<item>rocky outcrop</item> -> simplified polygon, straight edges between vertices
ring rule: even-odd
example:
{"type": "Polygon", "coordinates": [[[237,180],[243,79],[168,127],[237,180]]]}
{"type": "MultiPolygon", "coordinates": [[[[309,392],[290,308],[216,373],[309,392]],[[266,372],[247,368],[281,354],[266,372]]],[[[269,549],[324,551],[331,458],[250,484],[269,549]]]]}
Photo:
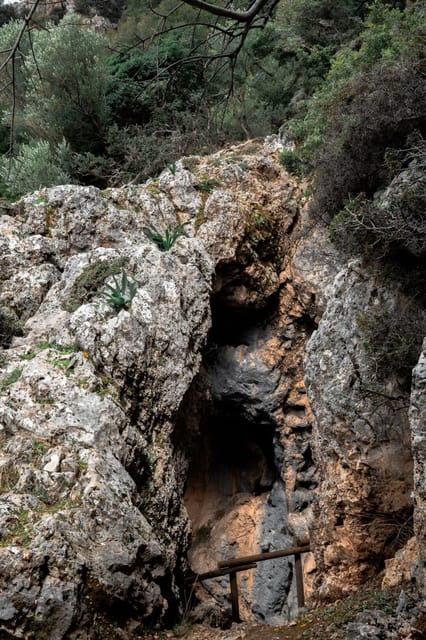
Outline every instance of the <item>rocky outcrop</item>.
{"type": "Polygon", "coordinates": [[[411,445],[408,418],[409,391],[403,385],[397,371],[387,370],[385,379],[378,381],[377,364],[372,355],[373,345],[369,345],[365,324],[381,317],[385,331],[385,318],[403,303],[404,297],[397,287],[392,288],[383,282],[380,275],[368,271],[357,262],[352,262],[336,276],[334,288],[318,329],[307,346],[306,375],[308,391],[315,415],[314,454],[319,467],[321,481],[316,502],[316,515],[314,529],[321,580],[319,594],[325,597],[337,597],[379,569],[386,557],[404,544],[412,536],[412,508],[411,493],[413,486],[411,445]]]}
{"type": "Polygon", "coordinates": [[[386,371],[386,379],[378,383],[376,367],[366,336],[365,323],[394,312],[405,296],[396,288],[384,283],[380,275],[368,270],[358,262],[351,262],[339,272],[329,292],[329,298],[319,326],[308,344],[305,366],[307,387],[315,418],[313,437],[314,457],[318,465],[321,480],[316,498],[313,530],[319,573],[319,596],[332,599],[340,596],[380,569],[384,560],[412,536],[412,462],[408,410],[409,394],[394,371],[386,371]]]}
{"type": "MultiPolygon", "coordinates": [[[[293,384],[282,382],[282,353],[275,354],[276,339],[254,327],[267,309],[276,309],[282,263],[283,234],[297,221],[296,186],[274,160],[275,146],[256,147],[256,155],[243,149],[205,159],[189,158],[144,186],[101,191],[90,187],[56,187],[28,196],[1,218],[1,304],[16,324],[9,322],[1,358],[0,416],[2,509],[0,515],[2,596],[0,614],[2,633],[16,639],[36,634],[38,638],[99,637],[113,620],[126,634],[153,623],[175,619],[179,611],[190,528],[183,498],[191,458],[195,458],[190,441],[202,428],[195,418],[206,392],[217,406],[226,406],[231,395],[247,400],[247,420],[254,424],[262,414],[268,422],[263,446],[246,440],[247,455],[254,451],[254,462],[246,484],[232,490],[230,513],[245,497],[262,511],[285,499],[284,486],[274,455],[274,444],[281,451],[274,420],[293,384]],[[258,357],[259,376],[248,395],[244,371],[225,389],[220,367],[240,350],[230,348],[221,315],[224,308],[257,319],[248,331],[260,347],[258,356],[249,347],[242,359],[248,364],[258,357]],[[155,234],[170,234],[185,231],[167,252],[155,234]],[[211,323],[211,297],[218,330],[209,339],[204,368],[200,369],[211,323]],[[249,399],[269,387],[269,397],[249,410],[249,399]],[[198,387],[192,410],[188,401],[198,387]],[[201,384],[204,369],[208,385],[201,384]]],[[[246,550],[256,552],[265,536],[261,524],[269,527],[268,549],[290,539],[284,523],[277,538],[273,530],[281,516],[255,518],[259,528],[246,550]]],[[[299,380],[292,397],[294,407],[303,395],[299,380]]],[[[286,322],[282,332],[290,351],[287,333],[295,332],[286,322]]],[[[286,609],[285,592],[273,610],[286,609]]],[[[237,550],[225,542],[221,555],[237,550]]],[[[193,519],[194,539],[202,525],[193,519]]],[[[291,573],[289,569],[285,589],[290,590],[291,573]]],[[[292,323],[303,314],[295,312],[292,323]]]]}
{"type": "Polygon", "coordinates": [[[426,436],[426,341],[425,339],[419,361],[413,372],[413,380],[410,410],[409,414],[412,438],[412,444],[414,463],[414,525],[418,546],[419,558],[416,576],[423,594],[423,598],[426,598],[426,577],[425,573],[426,559],[426,436]]]}
{"type": "MultiPolygon", "coordinates": [[[[3,584],[2,626],[14,637],[36,634],[38,638],[62,638],[74,628],[101,623],[104,612],[129,620],[156,620],[172,615],[178,595],[174,573],[188,536],[187,518],[182,506],[179,463],[173,463],[173,448],[169,438],[173,417],[201,362],[200,352],[210,326],[209,294],[214,263],[200,243],[188,237],[176,245],[174,251],[164,255],[143,233],[142,225],[150,222],[158,204],[146,190],[122,192],[122,204],[117,204],[115,192],[103,194],[92,188],[59,187],[24,199],[17,217],[3,217],[2,301],[25,325],[25,335],[2,354],[0,413],[2,434],[1,572],[3,584]],[[98,294],[99,276],[114,267],[122,269],[137,287],[133,300],[119,311],[98,294]]],[[[174,219],[174,210],[164,196],[164,216],[174,219]]]]}
{"type": "MultiPolygon", "coordinates": [[[[342,595],[376,572],[411,536],[412,459],[407,411],[409,396],[404,377],[394,373],[379,381],[366,343],[368,318],[388,317],[406,301],[403,292],[357,261],[348,263],[328,241],[327,229],[308,218],[300,186],[277,163],[278,142],[272,139],[263,144],[252,142],[203,158],[185,158],[145,184],[101,191],[92,187],[54,187],[29,196],[0,216],[0,637],[45,640],[105,638],[113,628],[117,637],[130,638],[149,625],[173,623],[182,612],[184,575],[212,570],[220,559],[272,550],[309,541],[315,553],[304,555],[305,589],[328,599],[342,595]]],[[[281,624],[298,609],[292,558],[266,562],[239,577],[243,617],[281,624]]],[[[416,370],[411,409],[418,537],[423,530],[423,363],[416,370]]],[[[208,609],[217,622],[229,607],[228,578],[196,587],[202,616],[208,609]]]]}

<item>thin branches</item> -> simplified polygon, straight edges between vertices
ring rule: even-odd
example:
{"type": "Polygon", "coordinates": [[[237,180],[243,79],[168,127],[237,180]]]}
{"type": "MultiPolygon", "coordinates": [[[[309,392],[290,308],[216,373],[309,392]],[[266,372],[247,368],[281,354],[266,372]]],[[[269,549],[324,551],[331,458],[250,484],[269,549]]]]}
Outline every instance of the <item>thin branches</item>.
{"type": "Polygon", "coordinates": [[[184,0],[185,3],[217,16],[228,18],[237,22],[251,23],[258,15],[269,0],[255,0],[246,12],[240,12],[206,2],[203,0],[184,0]]]}
{"type": "Polygon", "coordinates": [[[17,98],[16,66],[17,54],[21,55],[20,46],[25,33],[30,31],[30,24],[34,14],[41,0],[35,0],[28,13],[23,19],[23,24],[12,46],[1,53],[7,53],[6,57],[0,65],[0,75],[11,63],[11,79],[9,83],[3,86],[1,90],[5,90],[6,87],[10,86],[12,91],[11,102],[11,119],[9,139],[9,170],[10,172],[12,158],[14,149],[14,143],[15,125],[17,98]]]}
{"type": "Polygon", "coordinates": [[[9,63],[15,58],[20,46],[20,44],[25,33],[29,28],[30,23],[37,8],[41,0],[34,0],[33,4],[30,10],[27,15],[23,19],[23,23],[22,27],[19,32],[14,43],[10,49],[5,51],[9,52],[6,58],[0,65],[0,73],[6,68],[9,63]]]}

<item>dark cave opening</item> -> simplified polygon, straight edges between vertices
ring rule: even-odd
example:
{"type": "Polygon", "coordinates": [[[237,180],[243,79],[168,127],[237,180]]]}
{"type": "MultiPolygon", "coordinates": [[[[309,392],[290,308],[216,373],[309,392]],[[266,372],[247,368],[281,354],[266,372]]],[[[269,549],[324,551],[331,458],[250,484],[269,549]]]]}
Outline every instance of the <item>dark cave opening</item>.
{"type": "Polygon", "coordinates": [[[276,311],[278,303],[278,294],[271,296],[266,306],[259,308],[255,307],[251,308],[235,306],[229,304],[226,295],[216,295],[212,303],[212,328],[210,334],[208,343],[205,351],[207,356],[215,345],[230,345],[237,346],[245,343],[245,334],[257,327],[261,328],[269,325],[276,311]]]}
{"type": "Polygon", "coordinates": [[[269,491],[274,483],[276,475],[274,459],[273,434],[273,426],[268,424],[257,425],[249,422],[237,414],[234,409],[230,411],[219,405],[200,428],[200,436],[194,447],[188,478],[188,487],[197,487],[199,491],[212,492],[219,496],[232,496],[238,493],[257,495],[269,491]]]}

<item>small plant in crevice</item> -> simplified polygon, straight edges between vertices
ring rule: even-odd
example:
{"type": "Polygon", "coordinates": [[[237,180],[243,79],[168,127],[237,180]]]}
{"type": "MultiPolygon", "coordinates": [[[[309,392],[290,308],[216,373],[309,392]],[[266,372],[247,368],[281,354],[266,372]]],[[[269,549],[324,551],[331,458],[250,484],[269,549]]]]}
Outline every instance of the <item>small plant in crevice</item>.
{"type": "Polygon", "coordinates": [[[73,283],[71,290],[63,306],[68,312],[73,312],[80,306],[91,302],[108,277],[118,275],[129,259],[125,256],[111,260],[101,260],[90,263],[80,274],[73,283]]]}
{"type": "Polygon", "coordinates": [[[280,164],[291,174],[300,177],[304,177],[304,169],[303,160],[295,149],[285,149],[279,153],[279,158],[280,164]]]}
{"type": "Polygon", "coordinates": [[[19,479],[19,473],[14,465],[9,464],[2,467],[0,471],[0,494],[9,492],[15,487],[19,479]]]}
{"type": "Polygon", "coordinates": [[[211,178],[208,176],[201,176],[200,182],[196,186],[195,188],[206,193],[210,193],[214,190],[213,189],[220,186],[220,182],[217,179],[211,178]]]}
{"type": "Polygon", "coordinates": [[[175,176],[177,171],[177,166],[175,162],[173,162],[167,166],[167,168],[173,176],[175,176]]]}
{"type": "Polygon", "coordinates": [[[105,290],[97,292],[97,295],[105,297],[107,302],[112,305],[117,313],[124,309],[129,307],[137,291],[137,283],[133,280],[128,278],[127,274],[122,270],[120,280],[117,275],[112,276],[113,284],[105,284],[105,290]]]}
{"type": "Polygon", "coordinates": [[[161,234],[158,230],[153,227],[144,227],[143,230],[147,238],[153,242],[162,251],[169,251],[181,236],[187,236],[185,228],[190,222],[189,220],[174,227],[170,226],[166,228],[164,235],[161,234]]]}

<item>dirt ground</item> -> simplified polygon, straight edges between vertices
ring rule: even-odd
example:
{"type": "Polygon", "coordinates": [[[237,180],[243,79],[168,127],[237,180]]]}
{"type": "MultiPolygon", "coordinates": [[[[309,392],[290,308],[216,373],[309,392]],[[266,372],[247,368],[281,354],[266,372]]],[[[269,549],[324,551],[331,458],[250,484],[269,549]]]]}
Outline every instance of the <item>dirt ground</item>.
{"type": "Polygon", "coordinates": [[[283,627],[274,627],[244,622],[239,624],[233,624],[230,629],[224,630],[201,625],[191,625],[185,622],[179,625],[172,630],[154,632],[146,635],[142,640],[176,640],[180,639],[189,640],[344,640],[348,623],[353,620],[357,614],[368,609],[377,609],[385,613],[394,612],[401,589],[382,590],[377,586],[377,582],[373,582],[353,595],[328,605],[304,612],[294,621],[283,627]]]}

